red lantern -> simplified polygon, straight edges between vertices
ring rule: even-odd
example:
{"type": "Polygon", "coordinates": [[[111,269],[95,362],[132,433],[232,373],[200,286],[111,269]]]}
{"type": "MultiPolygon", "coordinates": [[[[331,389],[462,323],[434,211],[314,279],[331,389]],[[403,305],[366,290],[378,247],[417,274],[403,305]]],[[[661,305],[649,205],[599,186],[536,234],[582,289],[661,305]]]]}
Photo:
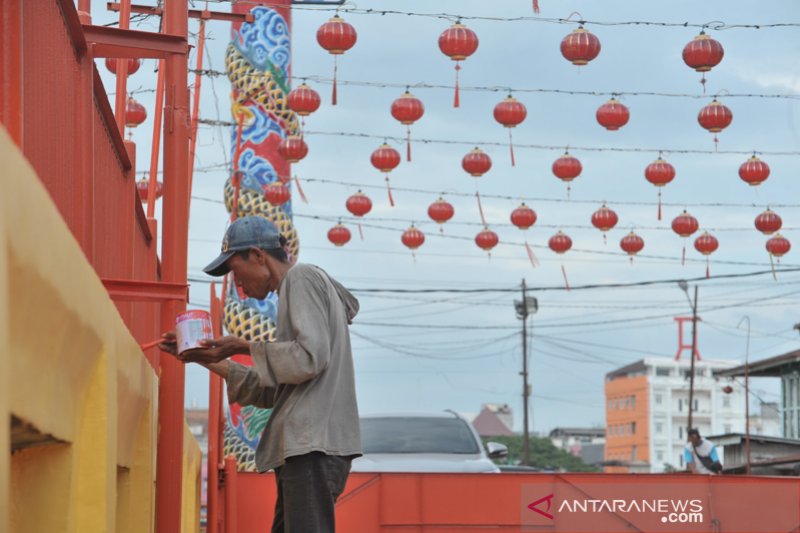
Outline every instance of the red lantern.
{"type": "Polygon", "coordinates": [[[283,205],[290,200],[291,196],[289,188],[282,183],[271,183],[265,187],[264,191],[265,193],[265,199],[271,204],[277,206],[283,205]]]}
{"type": "Polygon", "coordinates": [[[782,218],[768,208],[767,210],[758,215],[755,219],[755,225],[756,229],[766,235],[770,235],[780,230],[782,226],[782,218]]]}
{"type": "Polygon", "coordinates": [[[390,205],[394,207],[394,203],[389,178],[389,173],[399,165],[401,160],[400,153],[395,149],[386,143],[384,143],[372,153],[370,159],[373,166],[385,174],[385,178],[390,205]]]}
{"type": "Polygon", "coordinates": [[[130,128],[138,126],[146,120],[147,116],[146,108],[132,97],[129,97],[126,105],[125,116],[125,125],[130,128]]]}
{"type": "Polygon", "coordinates": [[[520,229],[526,230],[535,224],[537,220],[537,215],[535,211],[529,207],[523,202],[520,206],[513,210],[510,217],[511,223],[520,229]]]}
{"type": "Polygon", "coordinates": [[[673,219],[671,226],[674,232],[684,239],[682,255],[682,266],[685,262],[686,248],[685,239],[695,233],[699,229],[699,224],[696,218],[684,210],[682,214],[673,219]]]}
{"type": "Polygon", "coordinates": [[[411,161],[410,126],[424,115],[424,106],[422,102],[411,94],[407,89],[404,94],[393,102],[391,106],[391,115],[402,124],[407,126],[407,161],[411,161]]]}
{"type": "Polygon", "coordinates": [[[722,389],[725,394],[731,394],[733,391],[734,390],[732,386],[728,385],[727,385],[722,389]]]}
{"type": "Polygon", "coordinates": [[[319,95],[316,91],[303,82],[300,86],[290,91],[287,97],[287,104],[290,109],[302,117],[308,116],[319,108],[321,103],[321,99],[319,95]]]}
{"type": "Polygon", "coordinates": [[[552,173],[558,178],[567,183],[568,196],[571,189],[570,182],[579,176],[582,171],[582,166],[579,160],[575,157],[571,155],[567,151],[552,164],[552,173]]]}
{"type": "Polygon", "coordinates": [[[495,120],[501,124],[509,130],[509,143],[512,166],[515,166],[515,160],[513,146],[512,134],[511,129],[523,122],[527,115],[527,110],[524,105],[510,95],[495,106],[493,113],[495,120]]]}
{"type": "MultiPolygon", "coordinates": [[[[127,75],[131,75],[138,71],[141,65],[141,60],[137,58],[127,58],[127,75]]],[[[105,64],[106,68],[111,72],[115,74],[117,73],[117,63],[118,59],[112,58],[105,58],[105,64]]]]}
{"type": "Polygon", "coordinates": [[[658,188],[658,220],[662,219],[661,208],[661,201],[662,195],[661,188],[672,181],[675,178],[676,172],[673,166],[669,163],[662,159],[660,154],[658,159],[647,166],[645,170],[645,176],[647,180],[658,188]]]}
{"type": "Polygon", "coordinates": [[[781,235],[777,234],[770,238],[766,243],[766,248],[770,255],[778,258],[779,263],[782,256],[790,251],[791,247],[790,241],[781,235]]]}
{"type": "Polygon", "coordinates": [[[487,252],[490,253],[493,248],[499,243],[499,238],[497,234],[486,227],[482,231],[477,234],[475,238],[475,242],[478,247],[487,252]]]}
{"type": "Polygon", "coordinates": [[[710,277],[709,255],[718,249],[719,243],[715,237],[706,231],[698,237],[696,239],[694,245],[697,251],[706,256],[707,260],[707,264],[706,277],[710,277]]]}
{"type": "Polygon", "coordinates": [[[330,242],[331,242],[338,247],[344,246],[348,242],[351,240],[351,232],[345,227],[340,223],[330,229],[327,235],[330,242]]]}
{"type": "Polygon", "coordinates": [[[454,102],[454,107],[459,107],[460,103],[459,96],[459,72],[461,68],[459,62],[471,55],[477,50],[479,42],[476,33],[465,26],[458,21],[440,35],[438,43],[441,51],[446,55],[456,62],[455,68],[456,76],[454,102]]]}
{"type": "MultiPolygon", "coordinates": [[[[548,244],[549,248],[559,255],[566,253],[572,246],[572,242],[571,238],[559,230],[558,232],[549,239],[548,244]]],[[[564,265],[562,262],[561,267],[562,274],[564,278],[566,290],[569,290],[570,288],[564,265]]]]}
{"type": "Polygon", "coordinates": [[[720,63],[724,55],[724,50],[721,44],[702,31],[695,38],[684,47],[682,55],[684,62],[690,67],[703,74],[701,81],[705,91],[705,72],[707,72],[720,63]]]}
{"type": "Polygon", "coordinates": [[[754,155],[740,166],[739,171],[740,178],[751,186],[756,186],[760,184],[768,178],[770,174],[770,170],[769,166],[754,154],[754,155]]]}
{"type": "Polygon", "coordinates": [[[610,100],[599,107],[596,112],[596,118],[599,124],[610,131],[615,131],[628,123],[630,115],[628,108],[613,97],[610,100]]]}
{"type": "Polygon", "coordinates": [[[585,65],[590,61],[596,58],[599,54],[601,47],[599,40],[596,36],[580,26],[562,40],[560,47],[562,55],[573,64],[579,66],[585,65]]]}
{"type": "Polygon", "coordinates": [[[346,22],[341,18],[337,14],[321,26],[317,32],[317,40],[320,45],[331,54],[334,55],[334,73],[332,95],[332,104],[337,106],[337,72],[338,68],[337,61],[338,55],[342,54],[354,46],[357,40],[357,34],[353,26],[346,22]]]}
{"type": "MultiPolygon", "coordinates": [[[[428,209],[428,214],[430,218],[438,224],[442,225],[454,216],[454,207],[441,197],[431,204],[428,209]]],[[[443,229],[440,225],[440,230],[443,234],[443,229]]]]}
{"type": "Polygon", "coordinates": [[[298,135],[289,135],[281,140],[278,146],[278,154],[282,157],[289,163],[295,163],[303,159],[308,153],[308,147],[303,138],[298,135]]]}
{"type": "Polygon", "coordinates": [[[633,262],[633,257],[644,248],[644,240],[632,231],[630,233],[621,239],[620,244],[621,249],[629,255],[631,263],[633,262]]]}
{"type": "MultiPolygon", "coordinates": [[[[149,190],[149,179],[143,179],[136,182],[136,185],[140,199],[141,199],[142,203],[147,203],[149,190]]],[[[163,185],[161,181],[156,181],[155,198],[157,199],[163,197],[163,185]]]]}
{"type": "Polygon", "coordinates": [[[349,197],[346,202],[346,209],[356,217],[362,217],[371,211],[372,207],[372,202],[369,197],[364,194],[360,189],[357,193],[349,197]]]}
{"type": "Polygon", "coordinates": [[[492,163],[490,156],[477,147],[476,147],[462,158],[462,168],[473,177],[480,177],[491,169],[492,163]]]}
{"type": "Polygon", "coordinates": [[[603,232],[603,238],[605,244],[607,241],[606,232],[615,227],[618,221],[618,215],[604,204],[600,208],[591,215],[591,224],[602,232],[603,232]]]}
{"type": "Polygon", "coordinates": [[[401,238],[402,243],[411,250],[414,251],[424,244],[425,240],[425,235],[412,224],[402,235],[401,238]]]}
{"type": "Polygon", "coordinates": [[[714,134],[714,139],[715,147],[718,142],[717,134],[730,125],[732,121],[733,117],[732,111],[726,106],[714,99],[711,103],[702,108],[698,115],[698,122],[703,128],[714,134]]]}

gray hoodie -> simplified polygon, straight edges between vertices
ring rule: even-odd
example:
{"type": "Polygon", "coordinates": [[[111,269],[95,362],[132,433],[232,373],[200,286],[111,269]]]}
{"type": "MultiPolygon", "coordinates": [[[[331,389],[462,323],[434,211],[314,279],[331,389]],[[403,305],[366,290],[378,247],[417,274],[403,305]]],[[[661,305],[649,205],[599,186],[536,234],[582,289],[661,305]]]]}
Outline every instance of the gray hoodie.
{"type": "Polygon", "coordinates": [[[362,454],[351,345],[348,327],[359,308],[358,300],[340,284],[318,267],[304,264],[297,264],[287,272],[278,289],[279,301],[275,342],[255,342],[250,345],[254,368],[231,362],[227,383],[228,402],[273,409],[256,450],[256,466],[260,473],[284,464],[285,458],[317,451],[332,455],[357,457],[362,454]]]}

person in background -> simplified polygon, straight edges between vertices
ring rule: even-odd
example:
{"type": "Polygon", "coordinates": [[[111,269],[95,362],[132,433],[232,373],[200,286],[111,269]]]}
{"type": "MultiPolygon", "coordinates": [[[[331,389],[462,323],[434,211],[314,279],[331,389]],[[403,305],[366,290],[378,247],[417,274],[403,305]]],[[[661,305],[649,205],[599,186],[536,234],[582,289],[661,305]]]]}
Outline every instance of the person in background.
{"type": "Polygon", "coordinates": [[[722,465],[719,459],[718,453],[715,445],[706,439],[702,438],[698,430],[693,428],[688,430],[687,434],[688,438],[684,453],[684,457],[688,470],[693,473],[702,474],[719,474],[722,470],[722,465]]]}
{"type": "Polygon", "coordinates": [[[258,472],[275,469],[277,492],[272,533],[333,533],[335,502],[344,489],[352,460],[362,454],[349,326],[360,307],[355,297],[320,268],[304,264],[291,264],[284,249],[286,242],[272,223],[261,217],[249,216],[238,219],[229,226],[222,243],[222,253],[203,270],[211,276],[221,276],[231,272],[237,286],[249,297],[263,300],[271,292],[277,292],[279,298],[275,342],[249,342],[233,336],[204,341],[203,347],[178,354],[174,332],[164,334],[160,348],[186,362],[199,362],[226,380],[229,402],[273,409],[258,445],[255,456],[258,472]],[[248,354],[253,358],[254,368],[227,360],[235,354],[248,354]]]}

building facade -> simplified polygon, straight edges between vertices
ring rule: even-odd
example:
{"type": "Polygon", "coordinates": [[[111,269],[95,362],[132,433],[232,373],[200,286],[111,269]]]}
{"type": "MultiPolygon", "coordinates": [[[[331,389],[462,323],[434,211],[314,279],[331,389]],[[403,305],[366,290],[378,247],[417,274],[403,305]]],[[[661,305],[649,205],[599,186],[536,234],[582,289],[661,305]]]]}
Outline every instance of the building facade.
{"type": "MultiPolygon", "coordinates": [[[[608,471],[661,472],[685,468],[683,452],[686,443],[689,408],[690,362],[663,357],[653,357],[644,359],[606,374],[605,392],[606,406],[606,437],[605,460],[608,471]]],[[[713,372],[735,366],[733,362],[714,360],[696,360],[695,365],[693,424],[703,436],[725,433],[743,432],[745,427],[744,404],[744,388],[736,381],[714,379],[713,372]]]]}

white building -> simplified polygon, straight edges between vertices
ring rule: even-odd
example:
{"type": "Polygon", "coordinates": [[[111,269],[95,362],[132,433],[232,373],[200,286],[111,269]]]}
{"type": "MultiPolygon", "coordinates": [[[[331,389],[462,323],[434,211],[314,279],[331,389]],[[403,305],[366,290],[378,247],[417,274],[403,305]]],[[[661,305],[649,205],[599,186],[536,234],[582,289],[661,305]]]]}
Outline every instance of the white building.
{"type": "MultiPolygon", "coordinates": [[[[606,432],[606,462],[610,461],[624,469],[627,465],[649,466],[649,472],[662,472],[669,468],[684,469],[683,451],[686,443],[689,406],[690,361],[661,357],[653,357],[644,359],[606,374],[607,427],[606,432]]],[[[744,389],[737,381],[712,377],[712,371],[734,367],[736,362],[702,359],[695,362],[693,425],[703,435],[743,432],[745,427],[744,404],[744,389]]]]}

